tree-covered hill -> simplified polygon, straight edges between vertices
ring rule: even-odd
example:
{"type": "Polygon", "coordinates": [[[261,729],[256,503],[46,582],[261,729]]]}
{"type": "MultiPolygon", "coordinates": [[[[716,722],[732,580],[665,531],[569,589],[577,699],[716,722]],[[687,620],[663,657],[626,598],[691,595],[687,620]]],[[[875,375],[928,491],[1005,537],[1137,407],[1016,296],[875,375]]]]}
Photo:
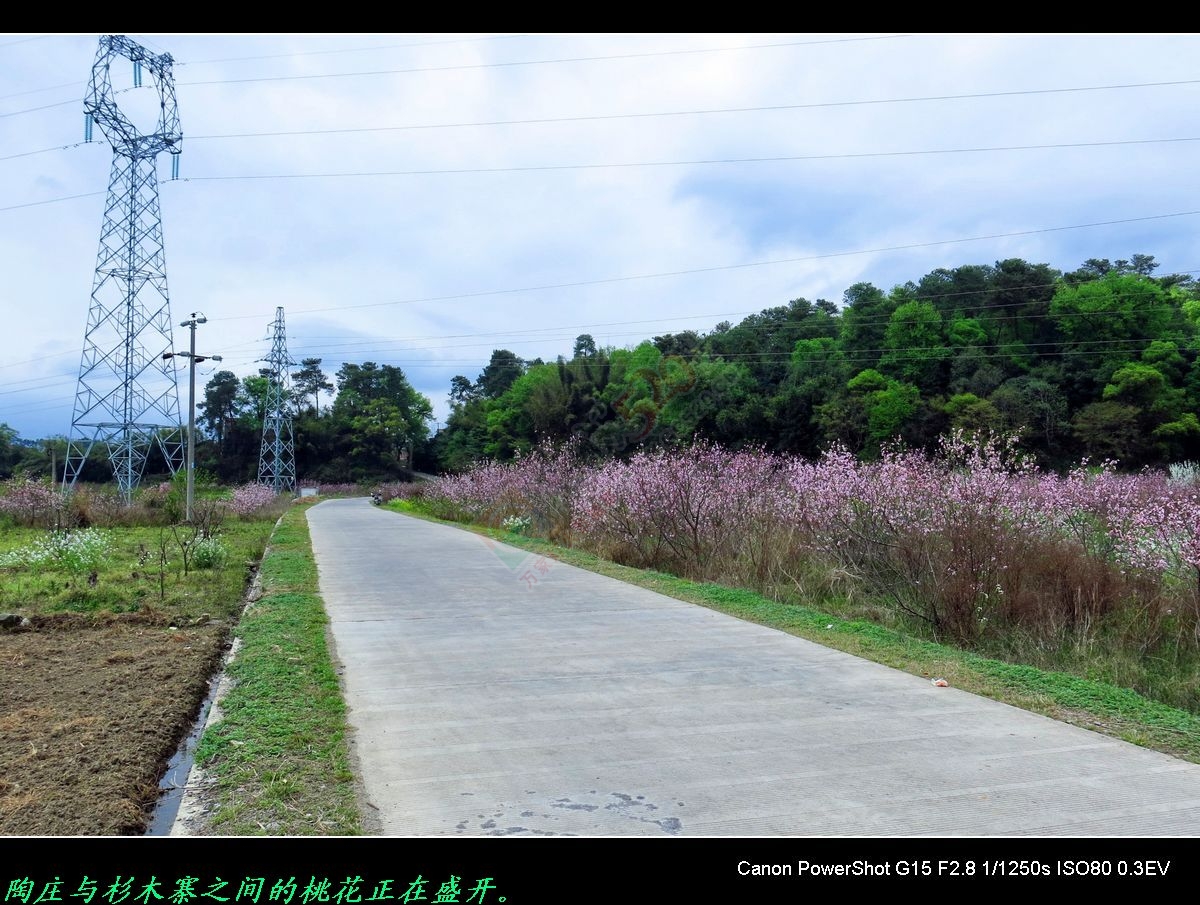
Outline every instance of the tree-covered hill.
{"type": "Polygon", "coordinates": [[[813,455],[837,441],[869,458],[894,436],[922,448],[952,428],[1022,433],[1026,445],[1050,466],[1091,458],[1117,460],[1128,469],[1200,457],[1200,370],[1197,366],[1200,301],[1190,275],[1156,276],[1154,257],[1138,254],[1127,260],[1092,259],[1071,273],[1017,259],[935,271],[886,291],[864,282],[847,287],[840,303],[799,298],[701,334],[690,331],[654,336],[631,348],[599,348],[587,334],[578,338],[571,355],[550,363],[524,362],[509,350],[498,350],[476,380],[455,376],[451,390],[452,417],[432,443],[437,464],[445,470],[461,470],[479,458],[508,459],[543,439],[578,439],[595,456],[627,454],[636,448],[687,443],[699,436],[733,448],[757,444],[774,451],[813,455]]]}

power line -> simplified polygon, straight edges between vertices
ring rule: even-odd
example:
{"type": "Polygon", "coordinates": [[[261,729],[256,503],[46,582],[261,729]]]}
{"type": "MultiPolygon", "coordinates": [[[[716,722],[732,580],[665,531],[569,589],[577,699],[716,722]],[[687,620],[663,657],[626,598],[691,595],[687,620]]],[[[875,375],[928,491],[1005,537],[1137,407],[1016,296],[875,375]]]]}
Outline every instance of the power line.
{"type": "MultiPolygon", "coordinates": [[[[504,337],[538,333],[553,333],[565,330],[584,330],[610,326],[619,326],[662,323],[667,321],[690,320],[705,318],[736,316],[740,314],[753,314],[757,311],[711,313],[639,320],[566,325],[518,330],[455,334],[424,335],[391,337],[376,337],[368,341],[352,343],[341,343],[325,347],[335,347],[340,348],[380,341],[392,342],[425,341],[465,338],[490,337],[504,337]]],[[[332,338],[329,336],[297,335],[296,339],[309,342],[332,338]]]]}
{"type": "Polygon", "coordinates": [[[70,150],[86,144],[94,144],[95,142],[82,141],[71,144],[46,148],[14,154],[2,157],[0,157],[0,161],[6,161],[55,151],[70,150]]]}
{"type": "Polygon", "coordinates": [[[849,43],[894,39],[913,36],[908,34],[890,35],[804,41],[780,42],[764,44],[723,47],[695,48],[665,51],[655,51],[492,63],[470,64],[383,70],[280,76],[270,76],[183,82],[178,84],[191,86],[309,80],[452,71],[472,70],[584,62],[608,61],[724,52],[849,43]]]}
{"type": "MultiPolygon", "coordinates": [[[[480,365],[480,360],[476,358],[464,359],[442,359],[435,361],[415,359],[379,358],[371,360],[378,364],[389,364],[411,369],[422,368],[440,369],[461,365],[480,365]]],[[[713,360],[747,361],[757,359],[793,360],[797,363],[816,364],[829,363],[829,356],[795,358],[789,353],[742,353],[743,358],[735,354],[714,356],[713,360]]],[[[1052,357],[1065,358],[1102,356],[1123,352],[1138,352],[1148,341],[1142,341],[1128,348],[1095,350],[1084,350],[1066,349],[1058,351],[1044,351],[1037,353],[1039,357],[1052,357]]],[[[915,349],[924,354],[912,356],[892,356],[889,361],[931,361],[931,353],[939,351],[939,347],[915,349]]],[[[849,364],[877,364],[880,356],[858,357],[851,355],[837,360],[849,364]]],[[[1012,358],[1020,352],[985,352],[972,357],[983,359],[1012,358]]],[[[245,359],[235,363],[248,364],[258,359],[245,359]]],[[[571,366],[575,360],[564,360],[564,364],[571,366]]],[[[556,365],[557,361],[548,361],[545,365],[556,365]]]]}
{"type": "MultiPolygon", "coordinates": [[[[684,160],[578,164],[558,164],[393,171],[338,172],[323,173],[222,175],[186,177],[176,181],[189,182],[247,180],[386,177],[428,175],[447,175],[642,168],[707,165],[786,162],[926,156],[934,155],[1024,151],[1187,143],[1200,141],[1200,136],[1149,139],[1135,139],[961,148],[766,156],[738,158],[711,158],[684,160]]],[[[57,151],[70,150],[93,142],[82,142],[40,149],[0,157],[0,162],[57,151]]]]}
{"type": "MultiPolygon", "coordinates": [[[[423,334],[388,337],[375,337],[369,340],[320,344],[320,349],[348,349],[379,342],[430,342],[450,339],[505,338],[509,342],[563,338],[538,334],[557,334],[563,331],[594,330],[601,328],[744,316],[748,317],[771,312],[773,308],[717,312],[645,319],[560,325],[515,330],[445,334],[423,334]],[[529,336],[530,340],[517,340],[522,336],[529,336]]],[[[942,299],[1013,292],[1021,292],[1060,287],[1062,283],[1057,282],[941,293],[918,293],[918,300],[942,299]]],[[[1021,321],[1100,316],[1111,313],[1121,313],[1116,309],[1099,309],[1094,311],[1027,314],[1020,315],[1021,321]]],[[[1,364],[0,369],[20,366],[71,356],[75,352],[65,352],[1,364]]],[[[781,328],[778,322],[759,324],[739,324],[737,328],[743,331],[767,332],[781,328]]],[[[855,326],[886,324],[892,319],[890,315],[855,319],[855,326]]],[[[1167,305],[1140,306],[1134,314],[1143,315],[1153,311],[1176,311],[1179,306],[1167,305]]],[[[1026,301],[986,305],[986,312],[1027,306],[1032,302],[1026,301]]],[[[316,335],[298,335],[295,339],[311,344],[315,341],[340,337],[316,335]]],[[[256,339],[226,348],[234,349],[259,345],[262,340],[256,339]]],[[[1110,297],[1115,300],[1139,296],[1143,293],[1115,293],[1110,297]]],[[[1200,269],[1175,271],[1179,274],[1199,273],[1200,269]]],[[[800,325],[804,321],[787,321],[792,325],[800,325]]],[[[632,332],[606,335],[636,335],[632,332]]],[[[842,309],[837,316],[843,316],[848,309],[842,309]]]]}
{"type": "Polygon", "coordinates": [[[78,351],[66,351],[64,352],[51,354],[14,362],[6,362],[0,365],[0,369],[13,367],[17,367],[49,360],[68,357],[77,357],[78,351]]]}
{"type": "MultiPolygon", "coordinates": [[[[180,82],[179,85],[207,85],[257,81],[274,81],[422,72],[501,67],[616,59],[631,57],[648,57],[692,53],[703,53],[815,44],[842,43],[881,40],[912,36],[902,34],[779,44],[751,45],[737,47],[655,52],[637,54],[571,58],[555,60],[521,61],[502,63],[366,72],[264,77],[260,78],[180,82]]],[[[351,52],[347,51],[319,51],[252,57],[217,59],[186,62],[174,61],[177,66],[248,60],[280,58],[334,53],[351,52]]],[[[33,112],[74,103],[73,99],[52,104],[0,114],[0,118],[33,112]]],[[[0,96],[0,100],[74,86],[73,82],[0,96]]],[[[391,45],[397,47],[428,46],[497,39],[508,37],[522,37],[528,35],[513,35],[457,41],[431,42],[425,44],[391,45]]],[[[375,48],[356,48],[354,52],[373,49],[385,49],[386,45],[375,48]]]]}
{"type": "Polygon", "coordinates": [[[106,194],[106,192],[98,191],[96,192],[82,193],[78,194],[13,205],[4,207],[0,207],[0,212],[32,207],[97,196],[106,194]]]}
{"type": "MultiPolygon", "coordinates": [[[[67,100],[25,109],[3,113],[0,113],[0,119],[7,118],[33,112],[80,103],[80,98],[73,98],[67,100]]],[[[133,87],[114,90],[111,94],[123,94],[129,91],[137,90],[133,87]]],[[[49,88],[26,92],[22,92],[23,94],[38,93],[44,90],[52,90],[49,88]]],[[[68,84],[73,85],[78,84],[73,82],[68,84]]],[[[18,95],[9,95],[10,98],[18,95]]],[[[68,87],[66,85],[57,87],[68,87]]]]}
{"type": "MultiPolygon", "coordinates": [[[[320,357],[340,358],[348,351],[357,356],[385,353],[412,352],[432,352],[444,349],[459,349],[495,346],[495,342],[444,344],[434,347],[390,348],[386,347],[360,348],[380,342],[388,344],[411,342],[429,342],[450,338],[471,338],[501,335],[480,333],[448,336],[421,336],[401,338],[377,338],[363,342],[343,343],[301,344],[300,348],[321,353],[320,357]]],[[[963,345],[912,346],[908,347],[855,349],[849,350],[854,354],[897,352],[926,352],[934,348],[954,354],[981,349],[1017,348],[1030,351],[1050,346],[1078,347],[1117,344],[1144,345],[1153,340],[1128,338],[1122,339],[1084,340],[1065,338],[1038,342],[1014,341],[963,345]]],[[[573,332],[578,329],[594,328],[599,325],[576,325],[557,328],[571,332],[506,340],[504,345],[524,345],[574,340],[573,332]]],[[[1116,308],[1097,312],[1070,312],[1023,316],[1021,321],[1096,316],[1118,312],[1116,308]]],[[[743,358],[754,359],[793,356],[793,351],[759,351],[743,353],[713,353],[725,358],[743,358]]],[[[771,332],[786,326],[801,326],[803,322],[794,321],[787,324],[741,325],[736,329],[771,332]]],[[[599,334],[606,337],[645,336],[643,331],[622,331],[599,334]]],[[[1133,314],[1142,315],[1151,310],[1170,311],[1179,310],[1170,306],[1150,306],[1137,309],[1133,314]]],[[[705,334],[701,339],[712,339],[715,334],[705,334]]]]}
{"type": "MultiPolygon", "coordinates": [[[[1057,340],[1033,343],[988,343],[963,346],[939,345],[839,350],[830,350],[830,356],[846,355],[855,356],[907,353],[938,354],[950,358],[959,354],[974,353],[978,350],[1010,350],[1007,354],[1020,354],[1024,352],[1037,356],[1045,353],[1041,350],[1046,347],[1074,349],[1086,347],[1121,345],[1116,351],[1139,349],[1152,340],[1124,338],[1120,339],[1075,341],[1071,340],[1057,340]]],[[[764,361],[773,360],[792,360],[795,350],[774,351],[766,350],[739,352],[721,352],[708,350],[712,356],[730,360],[764,361]]],[[[488,348],[492,343],[461,343],[433,348],[414,347],[361,349],[353,354],[357,356],[384,354],[435,352],[444,349],[488,348]]],[[[516,341],[507,345],[528,345],[536,343],[571,342],[576,338],[565,333],[559,336],[540,337],[516,341]]],[[[639,334],[627,333],[615,333],[606,335],[620,337],[639,334]]],[[[316,346],[311,351],[324,351],[332,347],[316,346]]],[[[340,358],[340,353],[334,353],[328,357],[340,358]]],[[[825,360],[823,356],[812,360],[825,360]]]]}
{"type": "Polygon", "coordinates": [[[55,405],[49,405],[42,402],[38,402],[7,410],[5,413],[6,418],[35,411],[42,412],[68,410],[72,407],[70,403],[66,403],[55,405]]]}
{"type": "MultiPolygon", "coordinates": [[[[359,305],[307,308],[299,313],[315,313],[345,310],[349,308],[381,307],[394,305],[415,304],[419,302],[475,298],[479,296],[528,292],[541,289],[574,287],[602,283],[721,270],[745,268],[820,258],[846,256],[853,254],[872,253],[926,245],[939,245],[993,238],[997,236],[970,236],[970,238],[945,240],[912,246],[897,246],[854,252],[837,252],[804,258],[795,258],[727,265],[711,268],[665,272],[637,276],[605,278],[605,280],[581,281],[511,289],[496,289],[483,292],[375,302],[359,305]]],[[[487,334],[461,334],[403,337],[398,341],[441,340],[445,338],[464,338],[478,336],[510,336],[523,332],[592,329],[608,326],[647,323],[661,323],[667,320],[694,320],[706,317],[727,317],[765,313],[761,310],[707,313],[671,318],[656,318],[587,324],[563,325],[524,331],[491,332],[487,334]]],[[[949,293],[935,292],[919,293],[931,299],[961,298],[961,296],[980,295],[1055,288],[1059,283],[1038,283],[1019,286],[993,287],[949,293]]],[[[1078,224],[1066,227],[1052,227],[1002,235],[1021,235],[1102,226],[1110,224],[1198,214],[1199,211],[1184,211],[1178,213],[1135,218],[1131,220],[1078,224]]],[[[1078,317],[1096,317],[1105,312],[1064,312],[1055,314],[1025,314],[1022,319],[1078,317]]],[[[3,364],[0,368],[28,365],[40,361],[63,357],[73,353],[60,353],[3,364]]],[[[1031,302],[1020,301],[999,305],[987,305],[985,311],[994,311],[1003,308],[1025,306],[1031,302]]],[[[856,320],[859,325],[889,323],[890,316],[877,318],[867,318],[856,320]]],[[[259,317],[263,314],[242,314],[238,316],[214,319],[234,320],[259,317]]],[[[1179,274],[1193,274],[1199,270],[1182,270],[1179,274]]],[[[761,329],[771,329],[774,325],[764,324],[761,329]]],[[[975,318],[986,321],[1002,318],[975,318]]],[[[1124,298],[1124,294],[1118,293],[1113,298],[1124,298]]]]}
{"type": "MultiPolygon", "coordinates": [[[[512,333],[437,335],[389,338],[379,337],[361,342],[341,343],[301,343],[298,348],[321,354],[306,357],[341,357],[348,353],[358,356],[388,353],[435,351],[449,348],[460,349],[496,346],[494,342],[443,344],[435,349],[419,347],[410,348],[360,347],[380,343],[430,342],[454,338],[470,338],[494,336],[514,336],[504,342],[505,347],[574,340],[573,331],[580,329],[594,329],[605,324],[583,324],[541,329],[572,332],[519,338],[512,333]]],[[[952,354],[983,349],[999,349],[1010,347],[1033,351],[1048,346],[1078,347],[1100,345],[1125,344],[1143,345],[1150,340],[1135,339],[1081,340],[1063,339],[1041,342],[984,343],[961,346],[941,345],[932,347],[920,346],[893,348],[853,349],[853,354],[942,351],[952,354]]],[[[791,358],[792,351],[758,351],[742,353],[713,353],[727,359],[764,360],[770,358],[791,358]]],[[[1117,312],[1116,308],[1104,311],[1051,313],[1022,316],[1021,321],[1100,316],[1117,312]]],[[[742,325],[737,328],[743,331],[770,332],[785,326],[799,326],[804,322],[797,321],[786,324],[742,325]]],[[[645,336],[644,331],[621,331],[602,334],[607,337],[645,336]]],[[[1150,310],[1176,311],[1172,306],[1151,306],[1138,309],[1135,314],[1144,315],[1150,310]]],[[[613,322],[618,326],[640,322],[613,322]]],[[[886,323],[889,318],[880,318],[879,322],[886,323]]],[[[719,315],[695,315],[714,317],[719,315]]],[[[227,356],[227,360],[239,360],[227,356]]]]}
{"type": "MultiPolygon", "coordinates": [[[[396,305],[448,301],[558,289],[575,288],[678,276],[718,272],[794,263],[800,263],[861,255],[935,247],[961,243],[1017,237],[1183,217],[1200,214],[1200,210],[1195,210],[1064,226],[1050,227],[958,238],[776,259],[651,273],[500,289],[368,303],[297,309],[293,313],[303,314],[385,307],[396,305]]],[[[218,318],[222,321],[264,317],[260,313],[218,318]]]]}
{"type": "MultiPolygon", "coordinates": [[[[188,141],[251,137],[277,137],[355,132],[374,132],[579,122],[778,111],[995,98],[1180,86],[1200,84],[1200,79],[1101,85],[921,96],[737,107],[590,115],[396,126],[319,130],[291,130],[251,133],[223,133],[203,136],[189,137],[188,141]]],[[[0,119],[77,103],[75,98],[64,101],[0,114],[0,119]]],[[[319,76],[295,76],[230,81],[272,81],[295,78],[315,78],[319,76]]],[[[189,85],[226,84],[216,80],[207,82],[178,83],[189,85]]],[[[479,64],[484,65],[518,65],[514,64],[479,64]]],[[[415,69],[406,72],[427,71],[415,69]]]]}
{"type": "MultiPolygon", "coordinates": [[[[1060,341],[1037,343],[1014,343],[1024,349],[1031,350],[1045,346],[1066,346],[1077,348],[1081,346],[1120,343],[1135,343],[1140,347],[1148,340],[1097,340],[1093,341],[1065,339],[1060,341]]],[[[1082,317],[1102,317],[1109,314],[1122,313],[1117,308],[1091,311],[1064,312],[1021,315],[1021,321],[1052,319],[1058,320],[1082,317]]],[[[515,336],[521,332],[530,333],[539,331],[509,331],[502,333],[404,337],[384,340],[385,342],[432,341],[453,338],[473,338],[477,336],[515,336]]],[[[630,321],[595,324],[568,325],[552,328],[540,328],[541,331],[592,329],[603,326],[661,322],[665,318],[648,321],[630,321]]],[[[944,294],[939,297],[946,297],[1044,288],[1061,284],[1039,284],[1031,286],[1011,287],[944,294]]],[[[539,342],[568,341],[572,338],[570,334],[555,336],[536,336],[525,339],[506,340],[505,345],[526,345],[539,342]]],[[[307,351],[327,352],[333,349],[347,349],[378,342],[380,337],[369,341],[305,347],[307,351]]],[[[892,353],[912,351],[926,352],[926,346],[898,349],[877,349],[853,350],[857,353],[892,353]]],[[[419,348],[413,349],[357,348],[357,356],[382,352],[431,351],[419,348]]],[[[1140,306],[1133,314],[1143,316],[1152,310],[1169,311],[1177,310],[1177,305],[1140,306]]],[[[741,325],[738,329],[771,332],[785,325],[775,324],[741,325]]],[[[745,358],[791,357],[792,352],[758,352],[745,354],[745,358]]],[[[986,306],[988,311],[1005,308],[1026,306],[1028,301],[986,306]]],[[[963,346],[963,350],[998,348],[1013,344],[994,344],[963,346]]],[[[856,321],[860,326],[874,323],[889,323],[890,316],[856,321]]],[[[448,348],[465,348],[494,345],[494,343],[468,343],[452,346],[448,348]]],[[[605,334],[609,336],[644,335],[640,330],[605,334]]],[[[682,316],[675,320],[690,320],[702,317],[716,317],[720,314],[682,316]]],[[[1114,293],[1113,299],[1139,296],[1143,293],[1114,293]]],[[[737,358],[742,356],[722,353],[723,358],[737,358]]],[[[949,350],[960,347],[941,346],[936,348],[949,350]]],[[[852,359],[856,361],[868,361],[872,359],[852,359]]],[[[757,312],[731,312],[752,314],[757,312]]],[[[801,322],[791,322],[797,327],[801,322]]]]}
{"type": "MultiPolygon", "coordinates": [[[[647,319],[560,325],[519,330],[449,334],[430,334],[392,337],[375,337],[370,340],[316,345],[305,347],[317,350],[347,350],[355,348],[358,354],[397,350],[359,348],[373,343],[430,342],[443,340],[506,337],[505,344],[567,340],[574,339],[561,331],[593,330],[605,327],[657,324],[672,321],[759,315],[774,310],[768,308],[728,312],[720,312],[647,319]],[[531,334],[556,334],[560,335],[531,336],[531,334]],[[524,335],[529,335],[529,339],[518,339],[524,335]]],[[[1064,285],[1060,282],[1031,284],[940,293],[918,293],[919,300],[941,299],[1055,288],[1064,285]]],[[[1020,321],[1102,316],[1113,313],[1123,313],[1116,309],[1099,309],[1090,311],[1026,314],[1020,315],[1020,321]]],[[[0,369],[21,366],[75,355],[70,351],[0,364],[0,369]]],[[[784,326],[778,323],[740,324],[736,328],[743,331],[769,332],[787,325],[800,326],[804,321],[789,321],[784,326]]],[[[1144,315],[1154,311],[1178,311],[1178,305],[1148,305],[1139,307],[1133,314],[1144,315]]],[[[885,316],[855,319],[855,326],[887,324],[892,319],[890,314],[885,316]]],[[[986,305],[986,312],[1026,306],[1030,301],[986,305]]],[[[1113,293],[1113,300],[1140,296],[1141,292],[1113,293]]],[[[607,332],[606,336],[644,335],[643,331],[627,331],[618,333],[607,332]]],[[[257,339],[229,347],[233,349],[259,345],[261,341],[257,339]]],[[[331,338],[326,336],[312,335],[298,338],[310,342],[331,338]]],[[[55,381],[59,378],[46,376],[18,382],[26,383],[44,380],[55,381]]],[[[453,346],[459,348],[492,345],[496,343],[480,343],[453,346]]],[[[1178,274],[1199,273],[1200,268],[1174,272],[1178,274]]],[[[843,309],[838,316],[844,315],[847,309],[843,309]]],[[[885,350],[864,350],[880,352],[885,350]]]]}
{"type": "MultiPolygon", "coordinates": [[[[514,331],[387,337],[377,337],[361,341],[313,344],[328,337],[315,336],[297,337],[301,348],[314,347],[322,349],[350,349],[380,343],[431,342],[452,339],[468,339],[505,337],[505,344],[525,343],[574,338],[562,331],[593,330],[606,327],[659,323],[669,320],[689,320],[744,315],[751,316],[764,313],[760,311],[744,311],[642,320],[570,325],[514,331]]],[[[1020,315],[1021,322],[1049,319],[1066,319],[1103,316],[1109,314],[1126,313],[1114,308],[1100,310],[1031,314],[1020,315]]],[[[763,324],[738,324],[737,330],[768,333],[788,327],[799,327],[805,325],[805,320],[791,320],[781,323],[777,321],[763,324]]],[[[1137,308],[1132,314],[1142,316],[1154,311],[1177,312],[1179,306],[1165,305],[1145,305],[1137,308]]],[[[855,327],[891,323],[891,315],[881,317],[854,319],[855,327]]],[[[1028,301],[987,306],[987,311],[1028,305],[1028,301]]],[[[644,331],[605,332],[609,336],[645,335],[644,331]]],[[[1114,293],[1112,299],[1138,297],[1143,293],[1114,293]]],[[[468,344],[474,346],[496,345],[490,342],[468,344]]],[[[947,327],[953,321],[944,321],[947,327]]]]}
{"type": "Polygon", "coordinates": [[[0,49],[46,38],[51,37],[51,35],[37,35],[35,36],[27,37],[12,41],[6,42],[0,45],[0,49]]]}
{"type": "Polygon", "coordinates": [[[237,62],[310,56],[365,52],[378,50],[427,47],[527,37],[532,36],[527,34],[512,34],[487,36],[477,38],[398,44],[376,45],[365,47],[312,51],[300,51],[290,53],[184,61],[175,61],[177,66],[190,66],[216,63],[237,62]]]}
{"type": "MultiPolygon", "coordinates": [[[[828,355],[795,358],[794,351],[763,350],[742,352],[697,351],[727,360],[756,361],[778,360],[823,361],[832,356],[848,361],[870,361],[883,354],[915,353],[913,360],[936,354],[950,358],[964,353],[979,357],[979,352],[987,350],[1006,350],[1005,355],[1018,355],[1026,352],[1038,356],[1048,354],[1046,349],[1061,348],[1068,353],[1089,351],[1085,347],[1108,346],[1113,348],[1097,351],[1139,351],[1154,340],[1147,338],[1121,338],[1097,340],[1081,340],[1065,339],[1036,342],[995,342],[958,346],[944,344],[925,346],[885,347],[847,350],[831,349],[828,355]]],[[[492,346],[492,343],[462,343],[436,348],[382,348],[356,349],[355,356],[386,354],[432,352],[448,349],[462,349],[492,346]]],[[[28,379],[16,383],[36,383],[40,385],[0,391],[0,395],[16,395],[36,392],[56,386],[64,386],[72,382],[69,376],[56,375],[28,379]]],[[[350,345],[359,346],[367,343],[325,344],[299,347],[323,354],[309,357],[330,357],[341,361],[343,352],[332,352],[350,345]]],[[[505,345],[526,345],[534,343],[569,342],[576,338],[568,332],[557,336],[543,336],[515,340],[505,345]]],[[[260,362],[260,358],[226,356],[226,362],[249,363],[260,362]]],[[[431,340],[443,338],[430,336],[384,341],[393,342],[431,340]]],[[[634,331],[604,334],[608,336],[642,335],[634,331]]],[[[439,361],[474,361],[478,359],[439,359],[439,361]]],[[[487,334],[464,334],[464,338],[487,334]]],[[[1058,315],[1036,315],[1037,318],[1058,315]]],[[[576,326],[561,329],[575,330],[576,326]]]]}
{"type": "Polygon", "coordinates": [[[69,100],[43,105],[37,107],[24,109],[5,113],[0,113],[0,118],[6,118],[53,108],[79,103],[79,99],[74,98],[69,100]]]}
{"type": "MultiPolygon", "coordinates": [[[[1033,344],[1022,344],[1021,348],[1002,352],[1006,344],[992,344],[955,349],[947,346],[909,347],[895,349],[853,350],[850,354],[834,349],[828,355],[797,357],[790,352],[705,353],[710,359],[744,363],[776,361],[800,364],[820,364],[833,362],[852,365],[877,363],[882,354],[887,354],[890,362],[928,361],[938,358],[948,360],[967,352],[974,359],[1011,358],[1034,346],[1040,347],[1033,354],[1037,357],[1056,357],[1060,358],[1091,357],[1143,351],[1152,340],[1121,339],[1074,343],[1067,341],[1033,344]],[[1106,345],[1112,347],[1103,349],[1079,349],[1079,345],[1106,345]],[[1044,346],[1060,346],[1058,350],[1042,348],[1044,346]]],[[[402,366],[411,370],[418,368],[441,369],[459,365],[480,365],[478,358],[425,360],[389,357],[379,359],[376,363],[402,366]]],[[[67,404],[49,407],[39,403],[5,410],[6,417],[34,410],[68,408],[67,404]]],[[[69,385],[69,380],[43,386],[10,391],[4,395],[33,393],[53,387],[69,385]]],[[[425,350],[364,350],[363,354],[373,354],[377,352],[419,352],[425,350]]],[[[261,360],[256,358],[232,359],[231,364],[251,364],[261,360]]],[[[565,360],[569,367],[575,360],[565,360]]],[[[555,365],[554,361],[543,364],[555,365]]]]}
{"type": "Polygon", "coordinates": [[[291,137],[313,135],[448,129],[500,126],[529,125],[653,118],[782,111],[843,106],[928,102],[947,100],[974,99],[1026,95],[1068,93],[1200,84],[1200,80],[1188,80],[1096,86],[1085,86],[955,95],[921,96],[901,98],[736,107],[552,117],[371,127],[271,131],[265,132],[219,133],[208,135],[189,136],[189,141],[255,137],[291,137]]]}
{"type": "MultiPolygon", "coordinates": [[[[1115,353],[1140,351],[1149,340],[1137,342],[1128,347],[1098,350],[1087,350],[1065,349],[1057,351],[1039,351],[1037,357],[1089,357],[1111,355],[1115,353]]],[[[919,351],[925,354],[903,356],[889,355],[889,361],[928,361],[932,359],[931,353],[940,351],[939,346],[916,350],[895,350],[899,351],[919,351]]],[[[797,358],[793,358],[789,355],[781,355],[777,358],[787,358],[798,363],[812,364],[825,363],[830,360],[829,356],[797,358]]],[[[971,357],[986,359],[1019,357],[1020,352],[998,352],[980,353],[971,357]]],[[[879,355],[863,357],[848,356],[840,360],[850,364],[858,364],[878,362],[879,355]]],[[[947,360],[954,356],[946,355],[947,360]]]]}
{"type": "Polygon", "coordinates": [[[530,165],[503,167],[483,167],[386,171],[227,175],[187,177],[179,181],[211,181],[338,178],[367,178],[426,175],[450,175],[643,168],[706,165],[786,162],[901,157],[933,155],[1081,148],[1192,142],[1200,141],[1197,137],[1181,138],[1125,140],[941,149],[802,155],[783,155],[758,157],[693,159],[689,160],[606,163],[530,165]]]}
{"type": "Polygon", "coordinates": [[[64,381],[71,382],[74,378],[69,375],[44,375],[39,377],[16,381],[5,381],[4,385],[6,389],[0,391],[0,396],[31,392],[48,387],[62,384],[64,381]],[[35,383],[39,386],[27,386],[23,389],[11,389],[11,387],[35,383]]]}
{"type": "Polygon", "coordinates": [[[71,87],[79,87],[80,83],[76,80],[71,82],[58,84],[58,85],[18,92],[5,95],[0,95],[0,100],[2,100],[54,90],[71,87]]]}

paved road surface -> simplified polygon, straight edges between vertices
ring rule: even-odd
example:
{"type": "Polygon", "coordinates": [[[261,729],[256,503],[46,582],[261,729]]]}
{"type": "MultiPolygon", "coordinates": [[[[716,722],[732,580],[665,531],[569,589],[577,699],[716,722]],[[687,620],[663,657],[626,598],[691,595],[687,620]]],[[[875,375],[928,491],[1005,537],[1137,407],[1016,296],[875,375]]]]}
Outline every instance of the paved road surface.
{"type": "Polygon", "coordinates": [[[308,517],[337,654],[342,662],[354,746],[369,801],[378,809],[380,834],[817,835],[1200,835],[1200,766],[1178,760],[843,654],[801,639],[488,541],[471,533],[379,510],[365,500],[331,500],[310,509],[308,517]]]}

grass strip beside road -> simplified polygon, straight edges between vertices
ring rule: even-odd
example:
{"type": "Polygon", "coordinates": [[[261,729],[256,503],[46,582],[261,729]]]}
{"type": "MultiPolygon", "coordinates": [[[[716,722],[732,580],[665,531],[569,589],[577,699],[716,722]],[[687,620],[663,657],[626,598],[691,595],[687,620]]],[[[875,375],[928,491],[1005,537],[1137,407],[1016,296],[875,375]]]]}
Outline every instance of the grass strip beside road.
{"type": "Polygon", "coordinates": [[[346,740],[345,706],[327,642],[327,618],[319,593],[304,505],[292,505],[276,527],[260,569],[261,597],[247,608],[236,631],[242,646],[227,671],[235,684],[220,704],[222,718],[206,730],[197,748],[197,763],[216,781],[218,806],[211,816],[210,831],[224,835],[357,835],[363,832],[346,740]]]}
{"type": "Polygon", "coordinates": [[[395,500],[384,507],[394,511],[469,530],[565,563],[804,638],[820,644],[920,676],[946,679],[952,686],[1200,764],[1200,716],[1147,699],[1135,691],[1073,675],[983,657],[964,650],[911,637],[869,621],[843,619],[807,605],[774,600],[748,590],[686,580],[671,575],[620,565],[592,554],[505,531],[437,519],[406,500],[395,500]]]}

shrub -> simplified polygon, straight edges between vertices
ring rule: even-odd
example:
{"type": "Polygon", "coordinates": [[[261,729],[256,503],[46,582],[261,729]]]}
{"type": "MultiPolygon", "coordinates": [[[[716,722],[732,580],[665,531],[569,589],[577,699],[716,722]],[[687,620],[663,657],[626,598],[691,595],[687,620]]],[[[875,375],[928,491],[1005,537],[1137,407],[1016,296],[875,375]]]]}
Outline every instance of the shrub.
{"type": "Polygon", "coordinates": [[[78,485],[68,496],[66,501],[70,524],[80,527],[113,527],[119,525],[137,523],[143,513],[134,507],[128,506],[115,488],[86,485],[78,485]]]}
{"type": "Polygon", "coordinates": [[[3,482],[3,493],[0,497],[0,513],[10,516],[21,525],[28,527],[62,527],[66,513],[66,507],[63,495],[48,483],[21,477],[15,477],[3,482]]]}
{"type": "Polygon", "coordinates": [[[1168,465],[1169,481],[1173,484],[1195,485],[1200,483],[1200,463],[1192,461],[1185,461],[1168,465]]]}
{"type": "Polygon", "coordinates": [[[195,568],[204,569],[211,569],[218,568],[224,565],[228,557],[228,551],[216,536],[202,536],[193,544],[190,555],[191,563],[195,568]]]}
{"type": "Polygon", "coordinates": [[[233,513],[244,518],[259,514],[262,510],[277,501],[277,495],[272,487],[266,485],[254,483],[248,483],[235,489],[229,502],[229,506],[233,513]]]}
{"type": "Polygon", "coordinates": [[[510,516],[501,521],[501,526],[507,531],[517,534],[523,534],[530,526],[532,521],[529,517],[510,516]]]}

